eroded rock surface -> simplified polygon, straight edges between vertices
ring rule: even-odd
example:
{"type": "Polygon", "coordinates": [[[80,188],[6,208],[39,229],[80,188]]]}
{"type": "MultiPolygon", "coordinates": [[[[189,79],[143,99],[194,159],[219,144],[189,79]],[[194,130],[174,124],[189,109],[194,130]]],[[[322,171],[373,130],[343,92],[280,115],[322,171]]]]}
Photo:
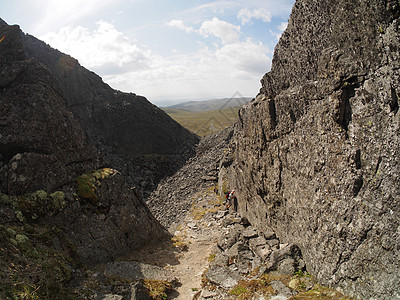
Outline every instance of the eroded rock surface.
{"type": "Polygon", "coordinates": [[[300,248],[309,272],[325,283],[340,287],[347,293],[366,299],[400,299],[399,259],[400,255],[400,192],[399,188],[400,116],[398,112],[400,88],[399,73],[399,15],[400,9],[398,1],[323,1],[297,0],[287,28],[276,48],[271,71],[263,77],[261,93],[239,112],[240,120],[235,129],[235,160],[228,173],[231,187],[237,189],[239,212],[261,231],[274,230],[281,241],[297,244],[300,248]]]}

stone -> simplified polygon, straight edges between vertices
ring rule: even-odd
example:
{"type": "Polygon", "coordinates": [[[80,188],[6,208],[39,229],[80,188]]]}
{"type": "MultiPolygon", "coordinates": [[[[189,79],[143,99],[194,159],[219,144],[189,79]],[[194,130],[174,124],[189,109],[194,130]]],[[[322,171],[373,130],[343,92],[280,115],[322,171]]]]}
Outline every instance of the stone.
{"type": "Polygon", "coordinates": [[[190,229],[194,230],[198,229],[198,227],[196,223],[192,222],[188,223],[187,225],[190,229]]]}
{"type": "Polygon", "coordinates": [[[87,206],[84,199],[74,202],[56,215],[50,217],[46,217],[48,223],[61,227],[66,229],[66,234],[76,246],[77,253],[85,264],[92,266],[101,263],[105,263],[132,252],[151,245],[155,245],[170,238],[170,234],[155,219],[151,214],[141,199],[136,196],[127,184],[121,174],[115,173],[115,174],[101,181],[101,185],[97,187],[96,194],[98,203],[87,206]],[[82,212],[82,205],[86,205],[86,210],[84,214],[82,212]],[[97,209],[101,209],[106,214],[98,214],[97,209]]]}
{"type": "Polygon", "coordinates": [[[288,298],[288,297],[281,295],[275,295],[277,296],[273,296],[269,299],[272,300],[287,300],[288,298]]]}
{"type": "Polygon", "coordinates": [[[227,210],[219,210],[214,216],[214,218],[218,220],[223,218],[227,213],[227,210]]]}
{"type": "Polygon", "coordinates": [[[264,231],[263,234],[264,237],[266,238],[264,239],[271,240],[276,238],[275,232],[267,230],[268,231],[264,231]]]}
{"type": "Polygon", "coordinates": [[[242,277],[236,272],[233,271],[226,267],[219,266],[212,264],[207,270],[204,275],[207,280],[212,283],[227,289],[230,288],[234,287],[242,277]]]}
{"type": "Polygon", "coordinates": [[[266,246],[270,244],[267,244],[267,240],[264,237],[260,236],[259,237],[253,238],[252,237],[249,241],[249,245],[251,249],[255,249],[260,246],[266,246]]]}
{"type": "Polygon", "coordinates": [[[145,279],[151,279],[170,282],[176,282],[177,280],[171,273],[165,270],[160,267],[141,263],[136,262],[120,261],[115,262],[111,262],[106,265],[104,273],[107,276],[111,277],[115,277],[130,281],[133,281],[145,279]]]}
{"type": "Polygon", "coordinates": [[[294,258],[286,258],[279,263],[277,270],[280,273],[284,275],[290,275],[294,274],[296,270],[294,258]]]}
{"type": "Polygon", "coordinates": [[[284,248],[275,250],[270,255],[268,262],[266,266],[269,271],[273,271],[278,269],[281,264],[283,263],[282,267],[282,271],[289,272],[293,265],[294,271],[288,274],[293,274],[296,270],[301,260],[301,253],[299,249],[296,245],[291,244],[284,248]]]}
{"type": "Polygon", "coordinates": [[[151,299],[148,289],[144,286],[142,281],[139,281],[131,285],[131,296],[130,300],[146,300],[151,299]]]}
{"type": "Polygon", "coordinates": [[[228,233],[224,235],[220,235],[222,236],[218,239],[217,245],[223,250],[225,250],[231,248],[239,239],[243,231],[244,227],[238,224],[235,224],[228,229],[228,233]]]}
{"type": "Polygon", "coordinates": [[[254,249],[253,248],[254,253],[258,255],[261,259],[262,261],[266,261],[269,256],[272,252],[272,251],[269,247],[263,246],[259,246],[254,249]]]}
{"type": "Polygon", "coordinates": [[[207,290],[205,289],[204,288],[201,292],[201,297],[205,298],[206,299],[212,298],[212,299],[218,295],[216,292],[207,290]]]}
{"type": "Polygon", "coordinates": [[[292,292],[283,282],[279,281],[272,281],[270,284],[271,286],[275,291],[279,295],[286,296],[284,297],[289,297],[293,296],[293,294],[292,292]]]}
{"type": "Polygon", "coordinates": [[[250,226],[246,228],[245,229],[243,232],[243,237],[248,238],[253,238],[258,236],[258,232],[257,232],[256,228],[255,228],[251,226],[250,226]]]}
{"type": "Polygon", "coordinates": [[[271,239],[273,240],[268,240],[268,244],[271,248],[273,247],[277,247],[279,244],[279,240],[275,239],[271,239]]]}
{"type": "Polygon", "coordinates": [[[294,290],[294,289],[298,289],[299,285],[301,284],[301,280],[299,278],[295,278],[291,280],[288,285],[289,287],[290,288],[294,290]]]}

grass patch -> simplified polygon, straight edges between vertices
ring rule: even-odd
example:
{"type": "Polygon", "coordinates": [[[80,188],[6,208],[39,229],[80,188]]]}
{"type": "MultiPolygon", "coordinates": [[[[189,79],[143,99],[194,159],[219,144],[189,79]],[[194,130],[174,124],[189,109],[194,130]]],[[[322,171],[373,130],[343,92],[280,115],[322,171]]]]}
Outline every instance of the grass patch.
{"type": "Polygon", "coordinates": [[[200,136],[206,136],[220,131],[224,129],[232,124],[236,121],[238,114],[239,107],[231,107],[226,109],[218,110],[195,112],[191,112],[183,110],[177,109],[169,109],[167,108],[163,109],[169,116],[179,123],[184,127],[200,136]]]}
{"type": "Polygon", "coordinates": [[[154,280],[147,279],[149,280],[144,280],[144,285],[149,291],[150,297],[152,297],[152,299],[159,300],[166,300],[168,296],[167,295],[168,291],[172,289],[172,284],[166,281],[154,280]]]}
{"type": "MultiPolygon", "coordinates": [[[[43,225],[38,225],[34,228],[27,225],[9,228],[1,224],[0,229],[0,238],[3,242],[0,248],[0,261],[2,262],[0,266],[0,299],[74,299],[73,292],[69,290],[68,285],[71,279],[71,274],[73,266],[78,264],[68,254],[56,250],[47,244],[49,238],[52,239],[58,236],[50,229],[43,225]],[[49,237],[43,235],[45,231],[49,237]]],[[[66,237],[60,236],[61,241],[66,237]]]]}
{"type": "Polygon", "coordinates": [[[208,262],[211,262],[215,260],[216,256],[216,254],[214,253],[210,253],[209,257],[208,258],[208,262]]]}
{"type": "Polygon", "coordinates": [[[240,280],[236,286],[232,289],[229,291],[229,295],[233,296],[237,296],[239,300],[242,300],[253,299],[256,293],[261,294],[267,296],[271,296],[276,294],[273,290],[271,286],[265,281],[261,279],[255,279],[248,281],[244,280],[240,280]]]}
{"type": "Polygon", "coordinates": [[[171,240],[174,246],[180,251],[187,251],[188,249],[188,245],[186,241],[187,236],[185,232],[180,231],[179,234],[175,235],[171,238],[171,240]]]}
{"type": "Polygon", "coordinates": [[[300,291],[297,295],[292,297],[291,300],[324,300],[354,300],[353,298],[347,297],[342,294],[339,292],[327,287],[322,286],[318,284],[315,284],[311,290],[305,291],[300,291]]]}

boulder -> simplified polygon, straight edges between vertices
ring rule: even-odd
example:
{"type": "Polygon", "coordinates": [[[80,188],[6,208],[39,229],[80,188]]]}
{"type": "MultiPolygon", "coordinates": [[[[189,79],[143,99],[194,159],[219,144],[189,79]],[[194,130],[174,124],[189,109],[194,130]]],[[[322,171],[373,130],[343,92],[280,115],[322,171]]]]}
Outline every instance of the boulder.
{"type": "Polygon", "coordinates": [[[248,239],[253,238],[258,236],[258,234],[257,229],[251,226],[247,227],[243,232],[243,236],[246,238],[250,238],[248,239]]]}
{"type": "Polygon", "coordinates": [[[111,262],[107,264],[104,271],[106,276],[114,278],[118,278],[124,280],[133,281],[137,280],[150,279],[162,281],[172,282],[176,282],[177,280],[171,273],[161,268],[161,267],[130,261],[118,261],[116,262],[111,262]]]}
{"type": "Polygon", "coordinates": [[[207,280],[211,283],[222,287],[227,289],[229,288],[233,288],[238,282],[242,278],[239,274],[238,272],[230,270],[229,268],[212,264],[211,264],[209,268],[207,270],[204,275],[207,280]]]}

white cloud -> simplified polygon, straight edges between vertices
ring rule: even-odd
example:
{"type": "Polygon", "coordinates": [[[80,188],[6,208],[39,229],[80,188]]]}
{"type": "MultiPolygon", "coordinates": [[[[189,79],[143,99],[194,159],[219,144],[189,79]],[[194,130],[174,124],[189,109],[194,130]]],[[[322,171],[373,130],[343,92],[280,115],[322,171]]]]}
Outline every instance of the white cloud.
{"type": "MultiPolygon", "coordinates": [[[[213,36],[219,38],[222,42],[209,47],[202,42],[198,42],[198,50],[185,54],[163,57],[139,45],[137,41],[130,38],[125,34],[116,29],[114,25],[104,21],[96,22],[96,28],[92,30],[81,26],[66,26],[55,32],[39,37],[52,46],[78,59],[83,66],[96,72],[109,84],[114,88],[128,92],[132,92],[146,96],[151,102],[163,99],[178,99],[228,97],[237,92],[245,96],[255,96],[260,88],[259,80],[265,72],[270,71],[272,51],[263,44],[249,39],[245,41],[239,41],[240,28],[217,18],[201,22],[198,28],[188,27],[182,20],[173,20],[167,23],[170,27],[178,28],[187,32],[195,32],[204,36],[213,36]]],[[[179,51],[170,50],[174,53],[183,53],[179,51]]]]}
{"type": "Polygon", "coordinates": [[[288,22],[281,22],[280,26],[278,28],[281,32],[282,33],[285,31],[288,25],[288,22]]]}
{"type": "Polygon", "coordinates": [[[74,22],[79,21],[97,13],[102,10],[119,4],[123,0],[87,0],[83,1],[79,0],[59,0],[55,1],[41,0],[36,0],[30,4],[35,11],[37,22],[33,29],[34,34],[41,35],[49,31],[49,28],[57,29],[74,22]]]}
{"type": "Polygon", "coordinates": [[[203,22],[198,32],[203,36],[207,37],[210,35],[220,38],[223,44],[234,42],[238,40],[239,38],[240,26],[236,26],[227,22],[220,20],[215,16],[212,20],[208,20],[203,22]]]}
{"type": "Polygon", "coordinates": [[[275,36],[276,39],[279,40],[283,33],[286,29],[288,25],[288,22],[281,22],[281,24],[277,27],[278,31],[277,32],[270,29],[269,30],[270,33],[274,36],[275,36]]]}
{"type": "Polygon", "coordinates": [[[261,43],[254,43],[250,38],[246,41],[227,45],[217,50],[216,55],[219,60],[224,62],[225,65],[230,65],[234,67],[237,71],[245,72],[249,74],[258,76],[266,72],[270,68],[271,64],[271,60],[266,54],[271,52],[268,48],[261,43]]]}
{"type": "Polygon", "coordinates": [[[194,53],[166,58],[159,58],[151,68],[138,72],[133,72],[118,76],[108,76],[104,79],[112,86],[119,89],[145,95],[151,101],[162,99],[175,99],[199,97],[200,98],[228,97],[236,92],[248,96],[255,96],[259,90],[260,86],[259,80],[271,68],[270,50],[261,43],[256,43],[249,39],[247,41],[227,44],[222,46],[216,50],[205,47],[194,53]]]}
{"type": "Polygon", "coordinates": [[[167,23],[167,25],[170,27],[175,27],[184,31],[188,33],[193,32],[194,30],[194,28],[189,26],[186,26],[182,20],[172,20],[167,23]]]}
{"type": "Polygon", "coordinates": [[[78,59],[82,65],[90,69],[103,75],[122,73],[134,70],[140,70],[148,68],[153,59],[151,51],[147,50],[141,49],[131,40],[122,33],[115,29],[113,25],[104,21],[99,21],[95,30],[91,31],[81,26],[73,27],[63,27],[56,33],[49,33],[41,37],[41,38],[53,47],[78,59]]]}
{"type": "Polygon", "coordinates": [[[264,22],[271,22],[271,12],[266,10],[267,9],[255,9],[251,11],[248,9],[241,9],[237,15],[237,19],[241,20],[242,25],[244,25],[251,22],[252,19],[256,19],[260,20],[264,22]]]}

